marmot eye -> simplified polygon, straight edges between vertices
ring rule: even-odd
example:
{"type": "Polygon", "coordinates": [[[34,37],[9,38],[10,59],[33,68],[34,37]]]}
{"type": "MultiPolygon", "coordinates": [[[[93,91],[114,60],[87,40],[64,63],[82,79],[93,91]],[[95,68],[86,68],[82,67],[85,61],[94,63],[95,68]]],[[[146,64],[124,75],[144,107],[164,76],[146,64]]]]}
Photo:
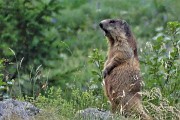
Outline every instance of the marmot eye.
{"type": "Polygon", "coordinates": [[[115,23],[116,21],[115,20],[112,20],[108,23],[115,23]]]}

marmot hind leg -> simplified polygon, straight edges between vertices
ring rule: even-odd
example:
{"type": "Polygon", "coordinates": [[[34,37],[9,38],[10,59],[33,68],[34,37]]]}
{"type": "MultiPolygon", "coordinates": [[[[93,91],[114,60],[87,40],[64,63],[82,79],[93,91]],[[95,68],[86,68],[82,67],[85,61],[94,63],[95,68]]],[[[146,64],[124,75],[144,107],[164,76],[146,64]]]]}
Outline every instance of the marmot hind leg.
{"type": "Polygon", "coordinates": [[[153,120],[144,110],[143,106],[139,97],[137,96],[133,96],[129,95],[125,97],[123,101],[122,99],[118,101],[119,100],[115,99],[117,100],[112,102],[111,100],[112,105],[111,103],[112,109],[112,113],[117,113],[115,112],[122,114],[122,115],[128,117],[126,116],[131,116],[132,114],[139,115],[141,119],[142,120],[153,120]]]}
{"type": "Polygon", "coordinates": [[[138,115],[140,115],[141,120],[153,120],[152,117],[151,117],[145,112],[142,104],[139,98],[140,97],[135,97],[127,103],[125,107],[127,108],[127,112],[130,113],[134,113],[138,115]]]}

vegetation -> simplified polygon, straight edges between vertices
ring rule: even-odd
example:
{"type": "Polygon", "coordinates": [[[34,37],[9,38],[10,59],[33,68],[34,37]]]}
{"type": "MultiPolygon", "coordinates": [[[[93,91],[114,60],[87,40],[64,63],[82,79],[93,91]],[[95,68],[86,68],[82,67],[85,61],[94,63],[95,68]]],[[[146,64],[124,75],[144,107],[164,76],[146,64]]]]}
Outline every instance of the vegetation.
{"type": "Polygon", "coordinates": [[[103,64],[106,58],[107,44],[106,40],[99,28],[98,24],[101,20],[109,18],[118,18],[125,19],[130,25],[138,43],[139,54],[140,58],[142,75],[144,79],[143,95],[143,102],[147,112],[156,119],[162,119],[166,120],[175,119],[180,119],[180,103],[179,99],[180,95],[180,67],[180,55],[180,16],[176,15],[180,12],[180,4],[179,0],[164,0],[160,1],[156,0],[133,0],[129,1],[125,0],[103,0],[99,1],[91,0],[37,0],[18,0],[14,1],[8,0],[0,0],[0,90],[0,99],[13,98],[29,101],[33,103],[44,110],[42,114],[37,116],[37,119],[72,119],[77,111],[89,107],[94,107],[104,109],[109,109],[109,105],[103,91],[102,84],[102,74],[103,64]]]}

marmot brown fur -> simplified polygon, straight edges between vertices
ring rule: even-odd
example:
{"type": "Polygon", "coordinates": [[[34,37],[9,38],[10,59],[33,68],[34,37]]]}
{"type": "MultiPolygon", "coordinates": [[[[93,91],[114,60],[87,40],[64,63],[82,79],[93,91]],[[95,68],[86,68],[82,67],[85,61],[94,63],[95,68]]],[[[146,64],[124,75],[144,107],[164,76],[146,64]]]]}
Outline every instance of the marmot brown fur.
{"type": "Polygon", "coordinates": [[[142,79],[140,73],[139,61],[137,51],[137,47],[136,42],[130,29],[129,26],[126,21],[117,19],[108,19],[100,22],[100,26],[103,31],[105,32],[105,36],[108,38],[109,42],[109,48],[107,61],[105,63],[103,73],[105,88],[105,92],[108,98],[111,103],[113,113],[117,112],[121,112],[125,115],[130,115],[130,113],[136,113],[140,114],[141,118],[146,120],[150,120],[151,118],[144,111],[141,102],[141,97],[139,93],[141,88],[141,81],[142,79]]]}

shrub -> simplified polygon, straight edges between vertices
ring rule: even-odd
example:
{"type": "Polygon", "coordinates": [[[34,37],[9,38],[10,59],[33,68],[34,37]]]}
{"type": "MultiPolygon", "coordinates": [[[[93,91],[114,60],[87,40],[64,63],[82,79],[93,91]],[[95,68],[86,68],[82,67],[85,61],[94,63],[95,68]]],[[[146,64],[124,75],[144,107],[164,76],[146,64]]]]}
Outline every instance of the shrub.
{"type": "MultiPolygon", "coordinates": [[[[56,20],[55,15],[60,13],[61,6],[58,0],[47,0],[49,1],[39,0],[40,1],[32,0],[31,1],[23,0],[13,1],[9,0],[5,1],[1,0],[0,3],[0,32],[0,41],[4,44],[0,44],[0,53],[1,51],[0,57],[9,60],[11,64],[6,64],[4,70],[8,74],[4,74],[4,79],[8,78],[6,81],[12,82],[13,79],[17,79],[15,81],[21,82],[22,93],[26,94],[28,90],[25,88],[28,88],[25,83],[30,83],[34,84],[36,82],[28,82],[31,81],[38,81],[34,78],[37,78],[37,73],[36,68],[41,65],[48,66],[48,60],[58,58],[58,44],[57,39],[58,33],[55,27],[56,25],[56,20]],[[49,55],[49,50],[51,52],[49,55]],[[30,76],[27,74],[31,74],[30,76]],[[35,77],[33,78],[31,75],[35,77]]],[[[27,94],[31,94],[30,90],[27,94]]],[[[34,92],[31,93],[34,94],[34,92]]]]}
{"type": "Polygon", "coordinates": [[[180,93],[178,90],[180,89],[179,82],[180,78],[179,73],[180,75],[179,62],[179,53],[180,49],[179,44],[180,23],[178,22],[168,22],[166,32],[159,32],[152,42],[147,42],[146,45],[145,49],[142,49],[141,52],[142,56],[141,61],[143,67],[142,68],[146,71],[142,74],[144,74],[145,81],[145,85],[147,89],[154,87],[158,87],[161,91],[163,96],[167,98],[171,103],[171,105],[174,105],[179,102],[179,99],[180,93]]]}
{"type": "MultiPolygon", "coordinates": [[[[27,66],[27,68],[24,68],[25,71],[32,62],[34,66],[35,66],[46,63],[45,58],[49,58],[50,59],[56,56],[57,52],[56,45],[53,44],[57,38],[56,39],[57,33],[55,27],[54,29],[55,23],[55,19],[54,15],[58,13],[61,7],[57,0],[43,1],[44,0],[36,1],[35,0],[29,1],[24,0],[20,0],[16,1],[2,1],[0,2],[1,6],[2,6],[0,11],[1,13],[0,18],[1,22],[0,24],[1,28],[0,32],[1,36],[0,37],[2,43],[4,43],[0,45],[1,56],[0,57],[9,58],[9,60],[12,54],[10,50],[7,48],[10,48],[15,52],[18,59],[18,60],[24,58],[23,60],[23,64],[27,66]],[[54,51],[49,54],[49,50],[54,51]]],[[[11,61],[16,62],[14,57],[11,61]]]]}
{"type": "Polygon", "coordinates": [[[179,76],[180,72],[179,65],[180,64],[179,59],[180,44],[179,43],[180,27],[180,23],[178,22],[168,22],[167,24],[167,28],[163,31],[162,27],[156,29],[159,30],[157,34],[153,39],[153,41],[147,42],[145,48],[141,49],[141,58],[140,56],[142,70],[143,72],[145,86],[144,89],[144,103],[148,111],[152,114],[154,118],[159,119],[179,119],[180,110],[179,105],[180,107],[179,101],[180,91],[179,93],[180,86],[178,85],[180,81],[179,82],[180,78],[179,76]]]}

